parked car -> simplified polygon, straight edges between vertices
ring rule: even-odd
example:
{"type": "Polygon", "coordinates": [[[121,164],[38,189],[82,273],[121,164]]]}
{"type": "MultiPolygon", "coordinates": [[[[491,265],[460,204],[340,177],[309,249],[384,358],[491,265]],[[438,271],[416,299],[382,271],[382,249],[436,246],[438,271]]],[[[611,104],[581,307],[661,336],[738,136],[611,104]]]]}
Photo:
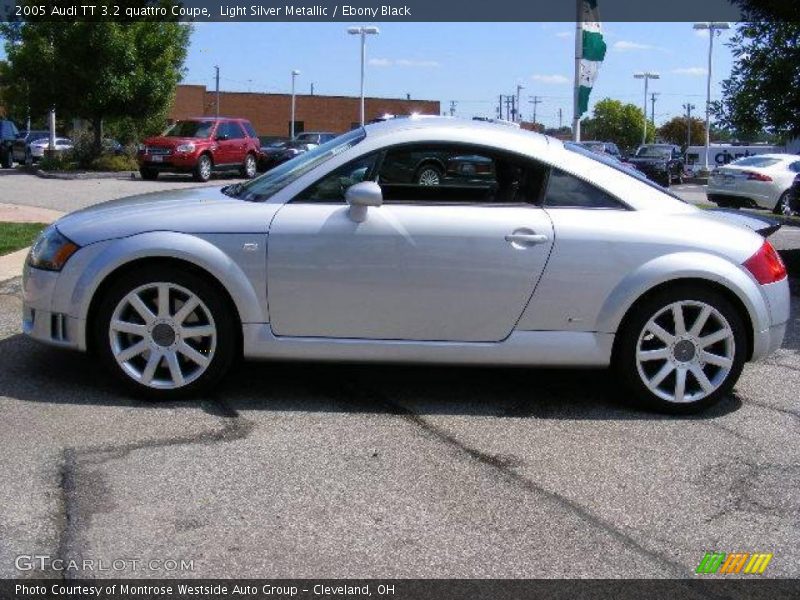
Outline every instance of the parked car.
{"type": "Polygon", "coordinates": [[[262,148],[263,162],[267,170],[286,162],[318,146],[318,144],[294,139],[286,141],[275,147],[266,149],[262,148]]]}
{"type": "Polygon", "coordinates": [[[142,178],[148,180],[156,179],[161,172],[192,173],[196,181],[207,182],[214,172],[237,170],[246,178],[254,178],[257,171],[257,160],[260,150],[259,138],[248,120],[239,118],[219,118],[201,117],[176,122],[160,136],[148,138],[140,145],[137,157],[142,178]]]}
{"type": "Polygon", "coordinates": [[[16,140],[19,134],[18,130],[14,122],[9,120],[0,120],[0,167],[5,168],[11,168],[13,165],[13,144],[16,140]]]}
{"type": "Polygon", "coordinates": [[[30,164],[33,162],[32,153],[30,145],[32,143],[45,138],[49,139],[50,134],[49,130],[25,130],[20,132],[17,138],[12,145],[12,160],[17,163],[30,164]]]}
{"type": "Polygon", "coordinates": [[[575,142],[587,149],[592,151],[606,154],[621,160],[622,159],[622,155],[617,145],[611,142],[589,140],[587,141],[575,142]]]}
{"type": "MultiPolygon", "coordinates": [[[[29,144],[30,157],[30,161],[35,163],[44,157],[45,153],[49,146],[49,135],[48,137],[36,139],[29,144]]],[[[73,149],[74,145],[71,139],[62,137],[56,137],[55,140],[54,151],[59,154],[73,149]]]]}
{"type": "Polygon", "coordinates": [[[790,216],[794,214],[800,214],[800,173],[794,177],[793,183],[789,190],[788,211],[786,207],[782,207],[782,213],[786,216],[790,216]]]}
{"type": "Polygon", "coordinates": [[[771,210],[775,213],[791,214],[790,189],[800,169],[800,156],[796,155],[775,153],[744,157],[712,171],[708,177],[707,196],[710,201],[724,207],[757,207],[771,210]]]}
{"type": "Polygon", "coordinates": [[[295,136],[294,141],[301,143],[319,145],[329,141],[338,136],[334,133],[328,132],[303,132],[295,136]]]}
{"type": "Polygon", "coordinates": [[[274,138],[266,143],[262,140],[258,162],[259,170],[266,171],[279,164],[279,157],[283,155],[286,146],[289,141],[288,138],[274,138]]]}
{"type": "Polygon", "coordinates": [[[662,411],[689,412],[712,405],[732,389],[746,361],[762,359],[781,346],[789,316],[789,290],[785,266],[770,243],[746,224],[764,220],[698,209],[638,175],[630,174],[602,156],[538,134],[504,126],[436,117],[390,121],[353,130],[250,181],[224,187],[174,190],[100,204],[62,217],[39,236],[30,253],[23,277],[23,331],[36,339],[64,348],[91,350],[126,386],[155,399],[166,399],[203,393],[227,373],[238,355],[260,359],[398,362],[614,368],[623,398],[637,398],[662,411]],[[386,184],[384,179],[410,151],[426,154],[446,143],[456,156],[480,155],[492,161],[498,186],[492,189],[458,185],[386,184]]]}
{"type": "Polygon", "coordinates": [[[641,171],[650,179],[666,187],[670,186],[674,182],[683,183],[684,160],[679,146],[668,144],[646,144],[639,147],[633,155],[626,160],[641,171]]]}

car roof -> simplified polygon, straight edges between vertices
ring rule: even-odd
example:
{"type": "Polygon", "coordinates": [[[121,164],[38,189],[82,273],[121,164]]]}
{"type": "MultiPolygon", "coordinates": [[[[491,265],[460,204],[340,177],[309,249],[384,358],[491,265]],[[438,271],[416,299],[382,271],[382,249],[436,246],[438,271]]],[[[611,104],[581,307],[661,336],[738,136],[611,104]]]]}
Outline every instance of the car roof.
{"type": "Polygon", "coordinates": [[[463,141],[467,143],[480,143],[482,138],[494,145],[502,138],[505,145],[510,145],[509,150],[512,150],[514,145],[532,145],[545,146],[549,144],[562,145],[561,141],[539,133],[513,127],[500,123],[459,118],[421,115],[412,115],[407,118],[391,120],[365,125],[364,129],[370,137],[385,136],[401,132],[431,132],[435,137],[435,132],[445,132],[457,137],[463,137],[463,141]]]}
{"type": "Polygon", "coordinates": [[[200,117],[190,117],[182,119],[178,119],[178,121],[209,121],[213,122],[215,121],[219,122],[234,121],[240,122],[244,121],[248,121],[248,119],[236,117],[215,117],[204,116],[200,117]]]}

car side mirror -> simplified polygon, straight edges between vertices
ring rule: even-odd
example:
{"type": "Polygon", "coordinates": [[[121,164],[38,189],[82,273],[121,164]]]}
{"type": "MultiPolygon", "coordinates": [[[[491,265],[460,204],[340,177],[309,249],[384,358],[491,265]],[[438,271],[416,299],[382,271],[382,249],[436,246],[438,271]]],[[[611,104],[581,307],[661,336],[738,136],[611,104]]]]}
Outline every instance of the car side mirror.
{"type": "Polygon", "coordinates": [[[345,199],[349,207],[349,216],[354,222],[359,223],[364,222],[367,217],[367,212],[369,207],[378,207],[383,204],[383,200],[381,188],[376,182],[370,181],[365,181],[353,185],[348,188],[345,193],[345,199]]]}
{"type": "Polygon", "coordinates": [[[225,141],[229,139],[229,136],[226,134],[221,134],[216,136],[216,141],[225,141]]]}

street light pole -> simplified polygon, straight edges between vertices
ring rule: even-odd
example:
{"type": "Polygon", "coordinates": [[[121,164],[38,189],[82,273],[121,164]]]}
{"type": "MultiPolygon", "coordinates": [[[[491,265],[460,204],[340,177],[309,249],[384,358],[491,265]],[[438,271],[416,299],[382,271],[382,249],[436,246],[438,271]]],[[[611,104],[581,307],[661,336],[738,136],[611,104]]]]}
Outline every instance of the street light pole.
{"type": "Polygon", "coordinates": [[[708,30],[709,34],[708,68],[707,71],[707,92],[705,126],[705,159],[704,163],[706,174],[709,169],[708,161],[710,142],[710,113],[712,70],[713,42],[715,35],[721,35],[721,31],[731,28],[729,24],[725,22],[704,22],[700,23],[695,23],[693,27],[696,30],[708,30]]]}
{"type": "Polygon", "coordinates": [[[647,110],[648,88],[648,83],[650,79],[660,79],[660,75],[655,72],[642,72],[633,74],[635,79],[644,79],[644,93],[643,116],[643,131],[642,144],[646,144],[647,124],[647,110]]]}
{"type": "Polygon", "coordinates": [[[348,34],[355,35],[360,35],[361,39],[361,54],[360,77],[360,123],[363,128],[365,122],[365,70],[366,48],[366,35],[379,35],[379,28],[372,26],[367,27],[362,26],[360,27],[351,27],[347,29],[348,34]]]}
{"type": "Polygon", "coordinates": [[[295,85],[296,77],[301,74],[299,70],[293,70],[291,74],[292,74],[291,102],[291,112],[290,135],[290,139],[295,139],[295,122],[296,106],[295,85]]]}

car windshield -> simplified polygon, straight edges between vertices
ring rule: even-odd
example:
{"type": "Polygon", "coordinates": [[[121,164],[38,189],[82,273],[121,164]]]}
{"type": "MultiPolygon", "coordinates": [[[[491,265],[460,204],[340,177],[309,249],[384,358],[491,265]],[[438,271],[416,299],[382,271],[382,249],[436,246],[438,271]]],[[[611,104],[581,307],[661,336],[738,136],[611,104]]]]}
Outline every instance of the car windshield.
{"type": "Polygon", "coordinates": [[[636,179],[641,182],[666,194],[686,204],[686,201],[671,191],[649,180],[644,174],[637,170],[627,166],[616,158],[604,153],[595,153],[576,143],[568,142],[564,144],[567,149],[587,157],[593,160],[601,163],[636,179]]]}
{"type": "Polygon", "coordinates": [[[781,159],[759,156],[753,156],[749,157],[745,157],[734,161],[730,164],[737,166],[763,168],[772,166],[781,162],[781,159]]]}
{"type": "Polygon", "coordinates": [[[163,133],[163,137],[196,138],[208,138],[213,128],[214,123],[211,121],[178,121],[170,127],[163,133]]]}
{"type": "Polygon", "coordinates": [[[671,148],[662,146],[642,146],[637,149],[635,156],[638,158],[668,158],[671,154],[671,148]]]}
{"type": "Polygon", "coordinates": [[[335,156],[349,149],[360,142],[367,136],[363,128],[359,128],[316,147],[272,169],[260,177],[242,185],[234,194],[238,198],[249,201],[263,201],[309,172],[335,156]]]}
{"type": "Polygon", "coordinates": [[[605,148],[604,144],[592,142],[578,142],[579,145],[589,150],[596,152],[605,152],[605,148]]]}

